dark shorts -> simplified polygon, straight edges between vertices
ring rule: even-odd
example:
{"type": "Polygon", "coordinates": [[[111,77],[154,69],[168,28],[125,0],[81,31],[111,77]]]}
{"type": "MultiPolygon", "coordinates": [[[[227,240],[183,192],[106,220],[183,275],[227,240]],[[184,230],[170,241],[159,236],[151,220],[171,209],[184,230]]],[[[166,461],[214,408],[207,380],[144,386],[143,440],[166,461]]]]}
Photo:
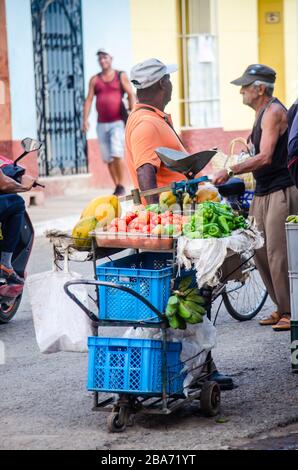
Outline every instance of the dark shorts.
{"type": "Polygon", "coordinates": [[[25,212],[25,206],[24,199],[20,196],[17,194],[2,194],[4,195],[0,195],[0,221],[2,221],[6,219],[7,213],[14,209],[17,211],[15,212],[21,212],[21,211],[25,212]]]}

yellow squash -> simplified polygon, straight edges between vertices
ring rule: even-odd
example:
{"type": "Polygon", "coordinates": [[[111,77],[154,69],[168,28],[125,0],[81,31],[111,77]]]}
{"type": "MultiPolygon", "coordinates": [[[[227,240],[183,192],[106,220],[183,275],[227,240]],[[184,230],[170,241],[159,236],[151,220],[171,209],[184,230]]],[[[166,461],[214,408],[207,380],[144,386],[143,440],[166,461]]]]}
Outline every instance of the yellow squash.
{"type": "Polygon", "coordinates": [[[160,206],[165,206],[169,207],[176,203],[176,196],[171,192],[173,191],[168,191],[161,193],[159,199],[160,206]]]}
{"type": "Polygon", "coordinates": [[[94,217],[86,217],[80,219],[73,229],[72,234],[72,236],[74,239],[75,246],[79,248],[85,248],[87,249],[91,247],[91,238],[89,235],[90,232],[96,228],[98,222],[96,218],[94,217]]]}
{"type": "Polygon", "coordinates": [[[100,196],[94,199],[90,202],[88,204],[83,211],[81,215],[81,218],[89,217],[93,217],[95,216],[95,212],[98,206],[102,204],[108,204],[112,206],[114,211],[114,217],[120,217],[121,208],[120,207],[117,196],[113,195],[108,195],[106,196],[100,196]]]}
{"type": "Polygon", "coordinates": [[[116,217],[117,217],[116,212],[113,205],[110,203],[101,203],[96,207],[94,215],[97,220],[98,224],[99,227],[103,228],[110,224],[112,220],[116,217]]]}

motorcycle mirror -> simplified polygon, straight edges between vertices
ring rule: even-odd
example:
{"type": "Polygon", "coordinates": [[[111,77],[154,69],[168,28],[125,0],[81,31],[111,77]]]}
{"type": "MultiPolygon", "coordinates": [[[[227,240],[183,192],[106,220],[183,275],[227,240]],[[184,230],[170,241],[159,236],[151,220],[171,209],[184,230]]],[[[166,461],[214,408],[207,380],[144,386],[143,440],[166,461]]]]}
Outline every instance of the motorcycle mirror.
{"type": "Polygon", "coordinates": [[[22,140],[21,143],[24,149],[27,153],[41,149],[42,143],[34,139],[30,138],[26,138],[22,140]]]}

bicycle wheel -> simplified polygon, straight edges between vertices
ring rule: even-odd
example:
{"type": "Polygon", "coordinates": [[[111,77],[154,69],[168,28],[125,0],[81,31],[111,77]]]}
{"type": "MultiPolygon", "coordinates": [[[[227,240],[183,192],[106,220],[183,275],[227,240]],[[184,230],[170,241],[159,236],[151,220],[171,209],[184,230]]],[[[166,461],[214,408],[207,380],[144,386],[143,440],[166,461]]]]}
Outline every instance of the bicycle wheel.
{"type": "Polygon", "coordinates": [[[231,316],[238,321],[247,321],[252,319],[259,313],[266,301],[268,294],[260,275],[254,264],[252,263],[251,267],[246,274],[246,279],[239,281],[231,281],[227,282],[225,290],[222,295],[225,307],[231,316]]]}

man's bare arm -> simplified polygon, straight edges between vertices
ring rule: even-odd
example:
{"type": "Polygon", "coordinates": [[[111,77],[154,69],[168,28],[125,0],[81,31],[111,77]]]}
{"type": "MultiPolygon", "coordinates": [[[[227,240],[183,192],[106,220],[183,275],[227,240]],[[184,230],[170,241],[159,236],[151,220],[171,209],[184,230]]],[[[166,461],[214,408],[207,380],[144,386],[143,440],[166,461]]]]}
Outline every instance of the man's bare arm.
{"type": "Polygon", "coordinates": [[[0,170],[0,193],[14,194],[28,191],[32,188],[35,181],[35,179],[29,176],[25,175],[22,178],[22,183],[18,183],[13,179],[7,176],[0,170]]]}
{"type": "Polygon", "coordinates": [[[132,110],[134,105],[136,102],[136,98],[131,85],[126,74],[126,73],[123,72],[121,75],[121,83],[124,91],[127,93],[128,97],[129,109],[132,110]]]}
{"type": "Polygon", "coordinates": [[[280,107],[270,107],[264,116],[262,126],[262,135],[260,143],[260,152],[252,158],[247,160],[244,162],[231,167],[235,174],[240,174],[261,169],[262,168],[268,166],[272,163],[272,157],[279,137],[286,131],[285,116],[285,111],[280,107]]]}
{"type": "MultiPolygon", "coordinates": [[[[155,188],[157,187],[156,170],[156,168],[151,164],[148,163],[141,166],[137,169],[137,176],[139,184],[139,188],[143,191],[155,188]]],[[[154,196],[150,196],[146,197],[146,200],[147,204],[151,204],[158,203],[159,201],[159,196],[157,195],[152,195],[154,196]]]]}
{"type": "Polygon", "coordinates": [[[90,80],[89,85],[88,94],[84,104],[83,117],[83,131],[86,133],[89,127],[88,119],[90,112],[94,95],[94,84],[96,77],[97,76],[93,76],[90,80]]]}

